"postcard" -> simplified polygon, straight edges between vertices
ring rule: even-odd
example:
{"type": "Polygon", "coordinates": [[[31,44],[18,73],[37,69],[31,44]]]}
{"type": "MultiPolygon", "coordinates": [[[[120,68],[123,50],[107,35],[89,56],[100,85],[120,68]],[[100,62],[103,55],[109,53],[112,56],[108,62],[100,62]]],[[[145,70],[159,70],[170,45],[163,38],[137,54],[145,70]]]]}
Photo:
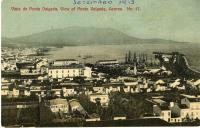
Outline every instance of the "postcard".
{"type": "Polygon", "coordinates": [[[2,0],[1,13],[1,29],[1,123],[2,127],[137,127],[146,126],[150,127],[161,126],[200,126],[200,32],[200,0],[2,0]]]}

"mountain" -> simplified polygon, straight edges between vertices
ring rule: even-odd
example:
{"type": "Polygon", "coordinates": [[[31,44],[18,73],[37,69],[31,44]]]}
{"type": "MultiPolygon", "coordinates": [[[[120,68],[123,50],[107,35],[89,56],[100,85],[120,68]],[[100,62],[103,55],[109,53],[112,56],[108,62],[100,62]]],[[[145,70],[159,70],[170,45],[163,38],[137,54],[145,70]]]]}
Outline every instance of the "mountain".
{"type": "Polygon", "coordinates": [[[105,44],[103,45],[112,44],[117,44],[115,45],[121,44],[142,43],[176,43],[178,42],[168,40],[158,39],[141,39],[133,37],[132,37],[121,32],[113,29],[107,28],[103,28],[83,27],[68,27],[70,28],[58,29],[50,30],[34,34],[27,36],[11,38],[2,38],[2,46],[13,46],[18,47],[16,46],[22,47],[29,46],[33,47],[44,46],[55,46],[59,47],[66,46],[90,45],[94,45],[105,44]]]}

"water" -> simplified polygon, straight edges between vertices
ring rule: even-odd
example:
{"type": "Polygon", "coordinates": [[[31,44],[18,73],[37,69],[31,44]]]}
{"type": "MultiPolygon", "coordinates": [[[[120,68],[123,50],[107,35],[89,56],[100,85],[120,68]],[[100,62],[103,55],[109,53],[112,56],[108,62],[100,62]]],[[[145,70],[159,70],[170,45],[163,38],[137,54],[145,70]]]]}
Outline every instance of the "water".
{"type": "Polygon", "coordinates": [[[194,43],[188,43],[180,44],[182,43],[170,44],[157,44],[141,43],[143,44],[138,44],[118,45],[102,45],[82,46],[71,46],[60,48],[55,49],[51,51],[50,52],[48,57],[51,59],[76,59],[83,63],[86,62],[94,63],[98,60],[105,59],[117,59],[122,62],[125,60],[125,52],[126,54],[129,50],[133,53],[136,52],[137,54],[142,53],[148,54],[149,59],[154,57],[152,53],[155,51],[168,52],[172,52],[176,51],[185,54],[188,60],[190,65],[194,68],[200,70],[200,44],[194,43]],[[86,56],[92,56],[92,58],[82,59],[86,56]]]}

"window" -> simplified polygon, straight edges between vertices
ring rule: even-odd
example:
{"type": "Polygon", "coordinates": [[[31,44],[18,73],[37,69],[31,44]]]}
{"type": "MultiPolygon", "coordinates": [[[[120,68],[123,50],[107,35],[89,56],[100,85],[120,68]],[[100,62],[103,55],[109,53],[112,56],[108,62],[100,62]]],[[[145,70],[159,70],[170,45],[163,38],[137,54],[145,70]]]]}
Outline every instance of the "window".
{"type": "Polygon", "coordinates": [[[168,112],[168,116],[171,116],[171,114],[172,113],[168,112]]]}

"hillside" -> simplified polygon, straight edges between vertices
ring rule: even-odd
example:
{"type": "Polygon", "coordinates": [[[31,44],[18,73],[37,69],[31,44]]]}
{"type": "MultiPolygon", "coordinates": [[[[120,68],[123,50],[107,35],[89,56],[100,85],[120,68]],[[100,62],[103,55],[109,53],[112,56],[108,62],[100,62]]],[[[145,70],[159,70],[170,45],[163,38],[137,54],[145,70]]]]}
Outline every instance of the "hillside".
{"type": "Polygon", "coordinates": [[[16,46],[14,47],[20,46],[18,47],[29,46],[33,47],[42,46],[54,46],[58,47],[63,46],[69,46],[88,45],[94,45],[105,44],[103,45],[112,44],[117,44],[115,45],[121,44],[142,43],[175,43],[175,41],[166,40],[158,39],[141,39],[129,36],[119,31],[113,29],[107,28],[77,27],[68,27],[70,28],[59,29],[55,29],[42,32],[34,34],[27,36],[12,38],[2,38],[2,46],[16,46]]]}

